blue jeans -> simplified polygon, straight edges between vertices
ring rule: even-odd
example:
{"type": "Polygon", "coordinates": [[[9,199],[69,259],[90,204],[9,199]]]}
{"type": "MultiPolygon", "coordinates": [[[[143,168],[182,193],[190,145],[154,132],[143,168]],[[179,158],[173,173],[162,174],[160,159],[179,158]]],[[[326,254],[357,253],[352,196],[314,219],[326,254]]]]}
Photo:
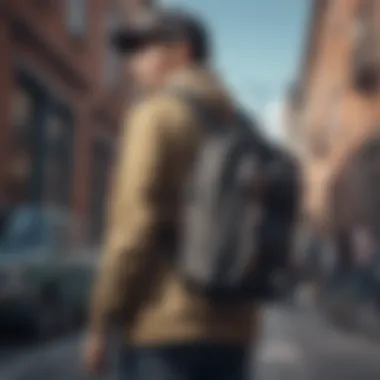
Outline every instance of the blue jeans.
{"type": "Polygon", "coordinates": [[[195,343],[193,344],[180,344],[146,348],[125,348],[121,359],[121,373],[120,380],[234,380],[248,380],[252,378],[249,375],[249,356],[250,350],[246,348],[234,346],[195,343]]]}

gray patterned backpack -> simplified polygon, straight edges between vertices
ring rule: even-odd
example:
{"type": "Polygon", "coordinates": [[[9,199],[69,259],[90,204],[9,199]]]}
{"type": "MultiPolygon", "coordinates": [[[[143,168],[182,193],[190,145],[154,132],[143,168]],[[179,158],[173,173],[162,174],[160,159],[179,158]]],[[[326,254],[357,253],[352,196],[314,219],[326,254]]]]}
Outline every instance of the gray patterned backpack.
{"type": "Polygon", "coordinates": [[[273,288],[272,277],[280,263],[284,261],[285,246],[280,247],[271,240],[280,239],[278,243],[283,245],[281,240],[288,239],[290,232],[287,218],[267,218],[268,211],[267,188],[273,186],[270,172],[278,173],[278,165],[273,165],[274,160],[270,160],[265,147],[254,132],[248,119],[237,116],[231,119],[222,119],[216,111],[193,99],[188,99],[193,109],[197,113],[204,128],[204,138],[196,155],[196,159],[186,183],[183,202],[182,219],[176,262],[177,268],[186,282],[193,289],[212,298],[225,299],[266,299],[272,296],[273,288]]]}

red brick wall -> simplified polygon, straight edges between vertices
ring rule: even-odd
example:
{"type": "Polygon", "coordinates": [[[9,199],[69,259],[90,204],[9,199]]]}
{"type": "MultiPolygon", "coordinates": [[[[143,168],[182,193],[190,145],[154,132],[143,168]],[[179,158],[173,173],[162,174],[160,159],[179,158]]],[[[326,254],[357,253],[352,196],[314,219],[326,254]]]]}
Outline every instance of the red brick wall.
{"type": "MultiPolygon", "coordinates": [[[[39,1],[12,0],[8,0],[9,8],[21,18],[25,19],[32,25],[35,32],[43,38],[46,45],[49,45],[51,49],[57,52],[65,61],[70,62],[71,66],[77,70],[80,75],[93,85],[97,84],[101,73],[102,57],[104,56],[106,27],[105,20],[109,1],[105,0],[95,0],[87,1],[87,10],[86,31],[83,38],[76,38],[70,35],[67,26],[67,18],[66,1],[53,1],[51,6],[42,7],[37,5],[39,1]]],[[[49,3],[49,1],[40,1],[41,4],[45,3],[49,3]]]]}
{"type": "Polygon", "coordinates": [[[104,59],[106,48],[106,25],[105,20],[108,4],[108,0],[90,0],[88,5],[87,32],[82,40],[74,39],[69,33],[66,24],[65,1],[51,2],[53,6],[44,8],[38,5],[39,1],[10,0],[3,4],[3,12],[0,12],[0,76],[0,166],[1,170],[0,183],[0,200],[9,200],[11,194],[7,193],[7,187],[9,180],[9,149],[11,145],[10,122],[10,113],[13,83],[13,61],[21,62],[22,66],[27,68],[59,96],[74,114],[75,124],[75,166],[72,203],[75,210],[84,216],[87,212],[91,163],[89,157],[91,134],[91,120],[94,106],[97,99],[103,96],[102,86],[104,65],[104,59]],[[33,32],[34,39],[38,42],[16,37],[10,20],[14,23],[21,21],[33,32]],[[67,76],[66,71],[70,72],[70,80],[67,76]]]}
{"type": "Polygon", "coordinates": [[[334,0],[325,9],[319,29],[314,37],[315,51],[312,63],[312,68],[307,79],[306,104],[303,114],[304,135],[307,146],[307,155],[304,159],[306,176],[307,192],[306,209],[311,217],[320,225],[328,226],[331,215],[329,200],[332,184],[354,151],[363,141],[371,136],[373,126],[379,121],[379,96],[367,97],[357,91],[352,84],[352,58],[354,37],[359,0],[334,0]]]}
{"type": "Polygon", "coordinates": [[[123,17],[131,16],[132,12],[138,12],[141,4],[147,6],[143,0],[87,0],[87,10],[86,33],[82,39],[74,38],[70,35],[66,23],[66,1],[36,0],[2,0],[0,4],[0,175],[0,201],[11,201],[15,194],[11,187],[12,182],[10,170],[12,152],[11,107],[13,91],[16,82],[13,74],[16,61],[35,75],[54,92],[73,113],[75,133],[74,166],[72,189],[72,205],[74,210],[85,221],[93,214],[90,209],[91,185],[94,171],[93,158],[94,124],[98,123],[116,140],[121,115],[124,111],[124,98],[129,91],[123,91],[127,83],[120,86],[121,81],[116,81],[120,88],[105,87],[106,56],[108,47],[107,22],[108,10],[112,4],[120,7],[123,17]],[[24,35],[17,34],[14,27],[18,24],[24,27],[24,35]]]}
{"type": "Polygon", "coordinates": [[[8,124],[9,126],[10,110],[10,99],[9,94],[11,90],[12,86],[10,67],[10,55],[11,43],[8,23],[5,15],[0,12],[0,57],[1,55],[0,64],[0,202],[5,202],[7,195],[7,166],[9,131],[8,124]]]}

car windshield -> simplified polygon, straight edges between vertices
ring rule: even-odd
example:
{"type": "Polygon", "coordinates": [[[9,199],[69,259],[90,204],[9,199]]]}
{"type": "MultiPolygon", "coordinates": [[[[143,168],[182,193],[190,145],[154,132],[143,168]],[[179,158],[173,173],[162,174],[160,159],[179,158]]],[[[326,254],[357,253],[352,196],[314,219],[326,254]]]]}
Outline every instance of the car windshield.
{"type": "Polygon", "coordinates": [[[29,210],[18,210],[13,213],[9,219],[9,223],[5,229],[0,241],[0,253],[15,252],[23,253],[26,250],[40,248],[47,245],[50,236],[48,224],[45,217],[42,212],[27,209],[29,210]]]}

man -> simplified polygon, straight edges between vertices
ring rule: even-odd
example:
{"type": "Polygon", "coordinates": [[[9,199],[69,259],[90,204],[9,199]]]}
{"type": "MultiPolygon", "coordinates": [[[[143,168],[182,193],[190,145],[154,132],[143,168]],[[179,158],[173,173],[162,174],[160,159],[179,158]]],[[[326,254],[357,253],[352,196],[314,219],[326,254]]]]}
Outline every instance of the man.
{"type": "Polygon", "coordinates": [[[176,379],[232,379],[237,380],[245,378],[246,358],[255,333],[257,313],[251,302],[217,303],[188,289],[183,283],[173,264],[174,247],[169,244],[180,215],[182,189],[197,149],[202,140],[202,129],[199,117],[186,99],[178,94],[184,91],[217,110],[221,117],[228,117],[233,111],[233,105],[223,87],[209,69],[210,51],[207,34],[202,24],[190,15],[178,12],[161,11],[128,28],[119,31],[115,39],[118,48],[125,56],[129,73],[141,91],[142,97],[131,110],[124,122],[119,165],[111,208],[111,213],[104,259],[96,286],[90,320],[89,332],[85,343],[85,363],[90,371],[104,370],[107,338],[112,324],[122,323],[126,350],[125,359],[125,379],[176,379]]]}

